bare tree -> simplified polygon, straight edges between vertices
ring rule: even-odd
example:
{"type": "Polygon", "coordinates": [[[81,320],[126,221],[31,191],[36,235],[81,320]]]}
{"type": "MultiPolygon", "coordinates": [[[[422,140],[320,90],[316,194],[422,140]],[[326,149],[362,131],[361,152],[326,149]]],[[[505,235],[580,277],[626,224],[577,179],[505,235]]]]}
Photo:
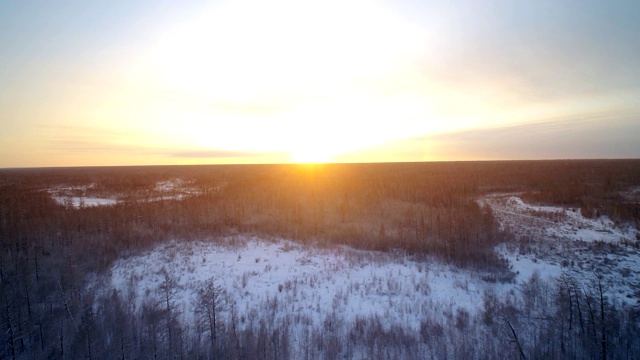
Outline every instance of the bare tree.
{"type": "Polygon", "coordinates": [[[516,343],[520,356],[522,360],[526,360],[526,357],[524,353],[523,349],[519,340],[516,332],[510,321],[504,316],[501,316],[501,319],[506,322],[510,329],[513,339],[512,341],[516,343]]]}
{"type": "Polygon", "coordinates": [[[164,306],[164,317],[166,326],[168,351],[169,356],[173,355],[175,351],[176,330],[179,326],[177,319],[178,314],[175,308],[175,298],[177,291],[177,281],[163,268],[160,272],[163,278],[161,283],[157,289],[162,297],[162,301],[164,306]]]}
{"type": "Polygon", "coordinates": [[[199,289],[196,308],[196,312],[199,316],[199,320],[207,326],[210,336],[212,351],[215,352],[217,348],[217,332],[220,321],[220,312],[224,310],[224,299],[225,293],[221,286],[217,285],[212,281],[207,283],[204,287],[199,289]]]}
{"type": "Polygon", "coordinates": [[[602,275],[598,275],[594,281],[594,286],[597,292],[599,298],[600,312],[600,323],[601,339],[600,337],[602,359],[605,360],[607,359],[607,332],[605,318],[605,313],[606,299],[604,296],[605,289],[602,280],[602,275]]]}

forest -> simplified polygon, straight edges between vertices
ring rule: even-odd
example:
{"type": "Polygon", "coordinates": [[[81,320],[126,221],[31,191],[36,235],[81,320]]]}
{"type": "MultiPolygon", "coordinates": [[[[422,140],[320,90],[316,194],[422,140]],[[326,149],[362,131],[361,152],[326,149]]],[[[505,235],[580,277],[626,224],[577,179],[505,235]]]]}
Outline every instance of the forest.
{"type": "MultiPolygon", "coordinates": [[[[640,354],[640,292],[636,292],[635,306],[621,306],[608,292],[609,285],[596,271],[588,280],[564,274],[552,283],[535,274],[525,282],[517,285],[518,295],[505,297],[488,290],[481,294],[482,311],[473,314],[459,311],[443,316],[424,316],[416,333],[385,324],[385,319],[370,316],[348,324],[329,314],[321,324],[306,324],[292,316],[270,316],[279,306],[268,302],[251,317],[225,299],[226,290],[214,282],[198,288],[193,324],[180,322],[176,285],[170,270],[163,273],[157,289],[159,300],[136,309],[115,291],[99,293],[88,289],[94,279],[109,272],[117,261],[140,255],[170,241],[187,244],[202,241],[215,243],[232,236],[244,235],[270,239],[287,239],[304,246],[326,248],[341,246],[369,252],[400,253],[419,263],[435,261],[478,274],[490,284],[513,284],[516,274],[495,248],[502,244],[517,247],[522,237],[500,224],[494,211],[477,200],[495,193],[516,193],[529,203],[579,209],[585,218],[609,217],[614,223],[640,228],[640,160],[561,160],[553,161],[443,162],[427,163],[169,166],[0,169],[0,315],[2,331],[0,359],[308,359],[339,358],[466,359],[634,359],[640,354]],[[73,203],[73,198],[101,198],[113,200],[113,204],[99,207],[73,203]]],[[[640,240],[610,247],[638,255],[640,240]]]]}

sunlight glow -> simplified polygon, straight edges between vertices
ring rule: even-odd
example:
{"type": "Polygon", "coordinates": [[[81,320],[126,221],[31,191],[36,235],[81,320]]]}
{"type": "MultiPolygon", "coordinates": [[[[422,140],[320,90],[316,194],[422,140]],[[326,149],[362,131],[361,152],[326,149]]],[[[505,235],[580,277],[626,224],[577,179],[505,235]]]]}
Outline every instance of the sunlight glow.
{"type": "Polygon", "coordinates": [[[107,2],[70,2],[63,7],[52,3],[0,2],[0,84],[0,167],[48,166],[326,162],[356,162],[609,157],[640,157],[635,134],[640,133],[640,77],[635,59],[640,57],[640,47],[635,46],[640,27],[633,17],[638,6],[588,2],[580,11],[553,3],[488,1],[296,0],[217,0],[213,1],[107,2]]]}
{"type": "Polygon", "coordinates": [[[295,163],[304,164],[309,164],[326,163],[331,161],[330,157],[329,157],[321,151],[317,152],[310,151],[306,152],[295,153],[291,155],[292,159],[295,163]]]}
{"type": "Polygon", "coordinates": [[[415,99],[398,101],[398,94],[389,95],[380,90],[378,79],[398,73],[429,39],[424,30],[414,25],[373,1],[342,1],[304,2],[283,0],[271,2],[249,0],[217,4],[202,12],[198,18],[168,29],[140,61],[136,74],[144,74],[139,82],[167,92],[159,95],[169,102],[175,103],[175,117],[179,117],[180,128],[170,130],[204,147],[261,151],[282,151],[292,153],[294,161],[329,161],[332,156],[415,134],[418,129],[405,126],[392,129],[384,124],[398,117],[410,122],[423,117],[427,109],[415,99]]]}

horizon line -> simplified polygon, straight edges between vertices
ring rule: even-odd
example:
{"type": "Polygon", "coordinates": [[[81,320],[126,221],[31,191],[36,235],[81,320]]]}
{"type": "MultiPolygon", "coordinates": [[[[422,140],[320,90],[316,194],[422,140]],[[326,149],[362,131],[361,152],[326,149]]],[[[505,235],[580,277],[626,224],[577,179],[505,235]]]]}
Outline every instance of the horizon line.
{"type": "Polygon", "coordinates": [[[434,160],[412,161],[374,161],[352,162],[333,162],[329,161],[325,162],[309,163],[300,162],[262,163],[229,163],[191,164],[146,164],[124,165],[85,165],[63,166],[43,166],[21,167],[0,167],[0,171],[13,170],[43,170],[66,169],[110,168],[127,168],[146,167],[150,168],[169,167],[195,167],[218,166],[222,167],[241,166],[278,166],[287,165],[294,166],[343,165],[408,164],[447,163],[474,163],[507,162],[550,162],[573,161],[640,161],[640,157],[636,158],[628,158],[622,157],[620,158],[571,158],[509,159],[487,159],[465,160],[434,160]]]}

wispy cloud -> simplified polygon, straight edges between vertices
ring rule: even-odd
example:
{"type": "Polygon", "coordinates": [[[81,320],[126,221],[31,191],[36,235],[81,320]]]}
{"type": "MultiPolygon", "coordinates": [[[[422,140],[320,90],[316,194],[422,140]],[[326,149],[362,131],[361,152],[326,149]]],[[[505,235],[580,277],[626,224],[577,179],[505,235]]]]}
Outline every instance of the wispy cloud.
{"type": "Polygon", "coordinates": [[[48,126],[44,128],[46,136],[44,138],[48,145],[48,148],[55,152],[72,153],[100,153],[123,154],[134,154],[138,155],[142,154],[157,153],[165,149],[153,149],[136,143],[135,138],[139,139],[141,134],[120,130],[89,126],[48,126]]]}
{"type": "Polygon", "coordinates": [[[137,148],[133,146],[129,146],[117,145],[104,142],[100,142],[77,140],[53,140],[49,142],[50,148],[55,151],[75,153],[127,153],[139,151],[142,148],[137,148]]]}
{"type": "Polygon", "coordinates": [[[637,142],[636,134],[640,133],[640,113],[599,116],[593,116],[588,118],[558,119],[494,128],[473,130],[430,137],[429,141],[434,141],[442,147],[443,151],[451,150],[466,153],[471,158],[503,159],[574,158],[603,158],[640,157],[640,146],[637,142]]]}
{"type": "Polygon", "coordinates": [[[205,159],[213,161],[218,160],[249,159],[273,161],[286,161],[290,160],[290,154],[285,152],[268,152],[233,150],[218,148],[192,147],[163,147],[137,144],[134,139],[139,139],[139,134],[111,130],[88,126],[60,126],[50,128],[53,138],[48,138],[48,148],[55,152],[71,155],[91,154],[99,156],[105,155],[136,156],[144,156],[163,157],[169,159],[205,159]]]}
{"type": "Polygon", "coordinates": [[[500,126],[414,137],[392,142],[376,147],[338,156],[335,161],[351,161],[358,158],[380,159],[378,161],[401,161],[408,158],[418,160],[444,160],[545,159],[574,158],[640,158],[640,145],[637,140],[637,135],[640,131],[640,113],[626,113],[624,114],[595,116],[578,118],[558,118],[541,121],[500,126]]]}
{"type": "Polygon", "coordinates": [[[263,152],[241,151],[218,149],[197,149],[195,150],[180,150],[167,153],[168,156],[183,158],[203,158],[214,159],[237,158],[285,158],[289,156],[289,153],[277,152],[263,152]]]}

